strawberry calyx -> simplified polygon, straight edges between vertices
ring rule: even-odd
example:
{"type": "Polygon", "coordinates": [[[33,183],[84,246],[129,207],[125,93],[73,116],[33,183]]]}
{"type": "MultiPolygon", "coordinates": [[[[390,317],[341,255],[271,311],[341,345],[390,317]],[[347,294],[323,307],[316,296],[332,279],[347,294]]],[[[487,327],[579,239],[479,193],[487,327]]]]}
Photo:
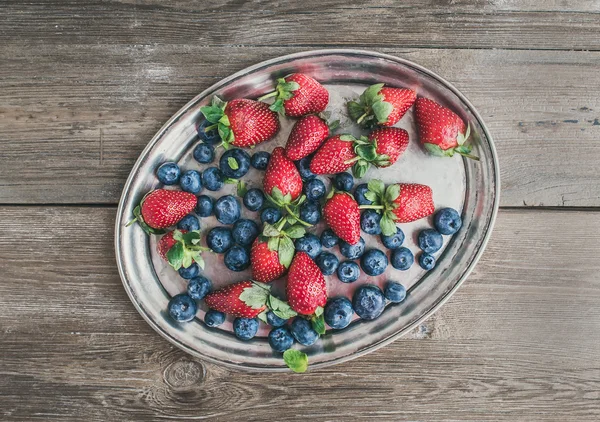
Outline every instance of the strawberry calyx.
{"type": "Polygon", "coordinates": [[[352,159],[345,162],[345,164],[353,164],[352,171],[356,178],[363,178],[370,165],[383,166],[383,163],[389,163],[389,156],[382,154],[378,154],[376,150],[377,144],[378,143],[370,141],[365,135],[357,138],[351,135],[346,134],[339,137],[340,141],[353,142],[353,149],[356,156],[352,159]]]}
{"type": "Polygon", "coordinates": [[[199,244],[202,237],[199,231],[192,231],[184,233],[179,230],[173,230],[173,239],[177,241],[166,253],[167,262],[176,270],[183,268],[188,268],[195,261],[203,270],[205,266],[201,253],[210,249],[199,244]]]}
{"type": "Polygon", "coordinates": [[[259,319],[267,324],[267,319],[266,315],[269,310],[282,319],[289,319],[297,315],[287,302],[282,300],[271,294],[271,286],[267,284],[253,281],[251,287],[246,287],[240,294],[239,299],[252,309],[260,309],[266,306],[266,309],[258,315],[259,319]]]}
{"type": "Polygon", "coordinates": [[[266,99],[274,97],[275,99],[274,103],[269,107],[271,111],[277,112],[285,115],[284,101],[290,99],[294,96],[294,91],[298,90],[301,86],[296,82],[286,82],[285,78],[277,78],[277,83],[275,91],[270,92],[258,98],[258,101],[263,101],[266,99]]]}
{"type": "Polygon", "coordinates": [[[263,232],[260,237],[260,241],[267,242],[269,250],[277,252],[279,261],[286,269],[291,265],[295,252],[295,248],[293,240],[303,237],[307,230],[302,226],[298,224],[292,225],[284,230],[284,226],[288,224],[287,218],[283,217],[282,218],[276,227],[268,223],[264,224],[263,232]]]}
{"type": "Polygon", "coordinates": [[[326,333],[324,317],[324,307],[319,306],[315,309],[315,313],[309,317],[311,324],[312,328],[320,335],[324,335],[326,333]]]}
{"type": "Polygon", "coordinates": [[[134,218],[127,223],[126,228],[137,222],[144,232],[149,235],[154,234],[159,235],[167,232],[163,229],[156,229],[149,226],[144,220],[141,211],[141,205],[139,205],[134,208],[133,212],[134,218]]]}
{"type": "Polygon", "coordinates": [[[307,227],[312,227],[312,225],[302,220],[299,215],[299,208],[307,199],[305,195],[301,195],[296,200],[292,200],[291,194],[287,193],[285,196],[277,186],[272,187],[271,194],[264,193],[269,201],[280,209],[285,214],[282,220],[287,220],[290,224],[299,223],[307,227]]]}
{"type": "Polygon", "coordinates": [[[351,101],[347,103],[348,111],[351,118],[358,124],[364,127],[372,127],[378,124],[382,124],[387,122],[389,116],[392,112],[394,107],[391,103],[384,101],[384,97],[380,92],[384,86],[383,82],[369,86],[360,96],[358,101],[351,101]]]}
{"type": "Polygon", "coordinates": [[[453,157],[455,153],[463,156],[467,158],[479,161],[480,159],[479,157],[471,154],[472,146],[468,144],[469,139],[471,130],[470,129],[470,124],[468,124],[466,130],[464,134],[459,132],[456,139],[458,146],[450,148],[444,150],[438,145],[430,143],[424,143],[423,145],[426,150],[431,154],[435,156],[444,157],[453,157]]]}
{"type": "Polygon", "coordinates": [[[215,95],[212,99],[211,105],[201,107],[200,110],[204,116],[212,125],[208,126],[205,130],[207,132],[216,128],[222,141],[221,145],[226,149],[228,149],[235,139],[233,131],[231,130],[229,118],[225,113],[225,109],[228,104],[215,95]]]}
{"type": "Polygon", "coordinates": [[[386,187],[382,180],[374,179],[368,182],[368,190],[365,194],[365,198],[373,203],[370,205],[362,205],[358,207],[361,209],[373,209],[382,215],[380,223],[383,235],[388,236],[394,235],[396,232],[396,223],[397,217],[393,210],[398,208],[398,204],[394,202],[400,195],[400,184],[393,184],[386,187]]]}

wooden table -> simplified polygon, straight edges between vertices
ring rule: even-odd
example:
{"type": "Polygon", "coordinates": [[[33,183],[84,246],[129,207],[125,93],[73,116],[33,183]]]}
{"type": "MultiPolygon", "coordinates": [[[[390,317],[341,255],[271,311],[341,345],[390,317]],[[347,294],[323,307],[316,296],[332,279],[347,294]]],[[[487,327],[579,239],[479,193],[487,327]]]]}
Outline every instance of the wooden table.
{"type": "Polygon", "coordinates": [[[40,420],[111,421],[151,419],[178,420],[437,420],[576,421],[600,419],[600,57],[600,2],[588,0],[339,1],[182,1],[135,0],[26,2],[3,0],[0,11],[0,420],[40,420]],[[241,373],[194,359],[162,340],[140,317],[125,294],[116,269],[113,247],[114,214],[123,183],[139,153],[164,122],[193,96],[220,79],[251,64],[287,53],[331,47],[372,49],[412,60],[437,72],[459,87],[480,111],[496,141],[501,164],[502,206],[488,250],[467,282],[438,313],[405,338],[358,360],[299,376],[291,374],[267,375],[241,373]]]}

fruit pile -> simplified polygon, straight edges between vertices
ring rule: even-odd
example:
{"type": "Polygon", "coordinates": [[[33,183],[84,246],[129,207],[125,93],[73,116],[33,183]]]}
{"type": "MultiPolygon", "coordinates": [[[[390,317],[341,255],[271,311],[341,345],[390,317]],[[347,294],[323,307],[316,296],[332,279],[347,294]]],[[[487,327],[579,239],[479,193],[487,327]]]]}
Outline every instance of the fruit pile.
{"type": "Polygon", "coordinates": [[[415,91],[376,84],[367,88],[357,100],[348,102],[348,116],[368,133],[360,138],[344,133],[333,134],[339,122],[329,122],[323,117],[330,98],[327,89],[309,75],[296,73],[277,80],[276,89],[257,100],[235,99],[226,102],[217,97],[200,109],[204,117],[197,127],[200,142],[193,150],[194,160],[203,165],[203,170],[183,170],[174,162],[165,162],[156,169],[156,177],[165,186],[148,193],[134,210],[134,220],[148,235],[162,235],[157,242],[157,253],[187,282],[187,291],[172,297],[168,305],[169,316],[181,322],[194,320],[201,300],[207,308],[203,322],[210,327],[222,326],[228,315],[232,316],[234,335],[245,342],[258,333],[259,321],[272,326],[267,340],[275,352],[283,354],[284,361],[293,371],[304,372],[308,366],[307,354],[293,347],[295,342],[305,346],[315,344],[328,326],[333,330],[345,329],[356,315],[362,319],[371,320],[381,316],[387,302],[401,303],[407,295],[406,287],[395,281],[388,281],[383,290],[373,284],[360,285],[351,297],[328,297],[328,283],[353,283],[363,273],[370,277],[381,276],[390,265],[399,272],[409,270],[415,259],[412,251],[403,245],[405,234],[397,224],[412,222],[433,215],[433,227],[418,232],[419,264],[425,271],[435,268],[435,254],[443,247],[443,235],[452,235],[462,227],[461,215],[451,207],[435,210],[432,189],[426,185],[411,183],[385,184],[376,178],[354,187],[354,177],[364,178],[370,167],[385,168],[394,164],[409,146],[409,134],[395,125],[414,106],[420,144],[431,154],[450,157],[456,153],[475,160],[467,143],[470,129],[457,114],[429,99],[418,97],[415,91]],[[214,291],[211,281],[200,273],[204,268],[202,253],[223,254],[223,265],[234,273],[251,269],[252,277],[214,291]],[[280,129],[279,115],[296,118],[285,146],[249,154],[245,149],[272,139],[280,129]],[[251,168],[264,172],[261,188],[248,188],[243,179],[251,168]],[[237,195],[227,194],[215,200],[201,191],[219,192],[227,184],[237,185],[237,195]],[[367,247],[361,233],[378,237],[387,251],[367,247]],[[214,217],[220,224],[203,235],[199,218],[214,217]],[[276,296],[269,283],[285,277],[285,298],[276,296]],[[241,199],[246,209],[257,216],[256,220],[242,218],[241,199]],[[332,186],[329,192],[320,176],[331,175],[332,186]],[[337,246],[343,259],[326,250],[337,246]],[[224,151],[214,165],[221,147],[224,151]],[[262,101],[272,98],[272,105],[262,101]],[[165,188],[177,185],[181,189],[165,188]]]}

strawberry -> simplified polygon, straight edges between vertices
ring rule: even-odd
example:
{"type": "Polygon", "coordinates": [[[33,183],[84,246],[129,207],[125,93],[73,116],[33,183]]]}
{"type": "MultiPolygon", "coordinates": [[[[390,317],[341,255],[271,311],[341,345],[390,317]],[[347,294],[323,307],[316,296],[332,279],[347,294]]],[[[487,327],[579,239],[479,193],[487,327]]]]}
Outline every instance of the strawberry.
{"type": "Polygon", "coordinates": [[[195,208],[197,201],[196,196],[191,193],[175,190],[158,189],[149,193],[142,199],[141,204],[133,210],[134,219],[126,225],[128,226],[137,221],[145,232],[157,234],[164,233],[163,229],[172,226],[178,222],[195,208]]]}
{"type": "Polygon", "coordinates": [[[182,267],[187,268],[195,261],[202,268],[204,268],[204,262],[201,256],[201,252],[210,250],[199,245],[201,236],[199,231],[186,232],[185,230],[174,230],[161,237],[157,243],[157,250],[160,256],[164,259],[176,270],[182,267]]]}
{"type": "Polygon", "coordinates": [[[325,121],[316,115],[309,115],[301,118],[296,122],[291,131],[285,147],[285,153],[288,158],[294,161],[297,161],[309,155],[317,149],[329,135],[329,127],[325,121]]]}
{"type": "Polygon", "coordinates": [[[339,238],[350,244],[355,244],[359,242],[360,238],[360,212],[358,204],[350,194],[343,192],[336,192],[330,197],[323,208],[323,212],[324,218],[327,224],[339,238]]]}
{"type": "Polygon", "coordinates": [[[384,84],[380,83],[368,87],[360,96],[359,101],[351,101],[347,104],[349,113],[352,119],[362,126],[368,127],[372,127],[376,125],[387,126],[394,126],[410,108],[416,100],[416,94],[414,90],[407,89],[384,87],[384,84]]]}
{"type": "Polygon", "coordinates": [[[295,256],[290,267],[287,280],[286,291],[289,304],[294,311],[302,315],[312,315],[319,314],[323,311],[318,309],[326,305],[327,298],[327,292],[325,279],[319,268],[306,252],[298,252],[295,256]]]}
{"type": "Polygon", "coordinates": [[[262,241],[257,238],[254,242],[251,249],[251,258],[252,278],[256,281],[267,283],[281,277],[286,271],[286,267],[280,263],[277,250],[271,250],[268,246],[268,241],[262,241]]]}
{"type": "Polygon", "coordinates": [[[293,161],[288,158],[284,155],[284,148],[280,147],[276,147],[273,151],[266,170],[263,182],[263,188],[265,193],[273,197],[277,203],[279,199],[285,200],[285,203],[289,203],[297,199],[300,195],[302,191],[302,179],[293,161]]]}
{"type": "Polygon", "coordinates": [[[456,153],[472,159],[479,160],[479,157],[470,154],[472,148],[466,144],[470,134],[470,125],[466,125],[465,123],[459,116],[449,109],[444,107],[432,100],[424,98],[417,98],[415,105],[415,114],[421,143],[429,153],[438,156],[447,156],[451,157],[456,153]]]}
{"type": "Polygon", "coordinates": [[[250,281],[243,281],[225,287],[209,294],[205,298],[206,305],[211,309],[226,313],[238,317],[254,318],[267,309],[266,302],[268,295],[268,290],[264,290],[250,281]],[[252,293],[256,293],[259,299],[255,301],[247,299],[252,293]],[[264,292],[264,299],[261,298],[264,292]],[[246,303],[247,300],[250,304],[246,303]]]}
{"type": "Polygon", "coordinates": [[[272,138],[276,134],[280,127],[277,113],[270,110],[268,105],[264,103],[248,99],[235,99],[228,102],[224,102],[216,96],[214,96],[210,106],[205,106],[200,109],[202,113],[209,122],[214,123],[205,130],[209,130],[213,127],[217,127],[224,147],[228,148],[231,145],[242,147],[251,147],[266,141],[272,138]]]}
{"type": "Polygon", "coordinates": [[[403,129],[391,127],[393,128],[380,128],[375,130],[370,133],[368,139],[373,142],[376,147],[376,152],[381,158],[373,163],[379,167],[387,167],[395,163],[397,160],[408,147],[409,139],[408,132],[403,129]]]}
{"type": "Polygon", "coordinates": [[[329,100],[329,93],[322,85],[313,78],[305,74],[299,73],[295,73],[279,79],[276,90],[261,97],[259,101],[275,96],[275,101],[270,107],[271,110],[277,112],[284,112],[287,116],[298,117],[310,114],[315,114],[324,111],[328,104],[329,100]]]}

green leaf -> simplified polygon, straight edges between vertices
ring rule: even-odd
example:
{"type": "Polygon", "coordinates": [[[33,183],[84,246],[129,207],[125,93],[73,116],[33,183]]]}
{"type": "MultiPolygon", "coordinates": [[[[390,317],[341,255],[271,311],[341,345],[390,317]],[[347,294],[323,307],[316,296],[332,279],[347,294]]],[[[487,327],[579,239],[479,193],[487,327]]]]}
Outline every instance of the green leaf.
{"type": "Polygon", "coordinates": [[[173,239],[177,241],[183,241],[183,234],[180,230],[176,229],[173,232],[173,239]]]}
{"type": "Polygon", "coordinates": [[[227,102],[224,101],[219,97],[215,95],[216,96],[213,96],[211,103],[211,105],[217,107],[221,109],[224,109],[227,103],[227,102]]]}
{"type": "Polygon", "coordinates": [[[212,123],[218,123],[221,118],[224,114],[222,109],[218,107],[214,106],[205,106],[200,108],[201,113],[205,116],[206,120],[207,120],[212,123]]]}
{"type": "Polygon", "coordinates": [[[330,132],[332,132],[337,129],[340,125],[340,121],[339,120],[336,120],[332,121],[327,123],[330,132]]]}
{"type": "Polygon", "coordinates": [[[293,239],[297,239],[302,237],[306,234],[306,229],[301,225],[295,225],[285,230],[285,231],[287,235],[288,236],[293,239]]]}
{"type": "Polygon", "coordinates": [[[270,194],[273,199],[276,203],[281,204],[284,202],[284,197],[282,192],[277,186],[273,187],[270,194]]]}
{"type": "Polygon", "coordinates": [[[368,145],[361,145],[356,147],[355,151],[358,156],[366,160],[367,161],[372,161],[376,159],[377,157],[377,153],[374,145],[370,144],[368,145]]]}
{"type": "Polygon", "coordinates": [[[227,142],[229,142],[229,138],[231,134],[232,133],[230,128],[221,123],[219,123],[217,129],[218,127],[218,132],[220,137],[222,141],[227,142]]]}
{"type": "Polygon", "coordinates": [[[355,177],[359,179],[364,177],[369,166],[364,160],[360,160],[360,161],[356,163],[353,167],[352,171],[355,177]]]}
{"type": "Polygon", "coordinates": [[[294,244],[289,237],[281,237],[279,244],[278,253],[280,262],[285,268],[289,268],[293,259],[295,253],[295,249],[294,244]]]}
{"type": "Polygon", "coordinates": [[[292,197],[290,193],[286,193],[283,198],[283,203],[286,204],[290,204],[292,201],[292,197]]]}
{"type": "Polygon", "coordinates": [[[182,243],[178,242],[167,252],[166,256],[169,263],[175,270],[179,270],[183,264],[184,252],[184,246],[182,243]]]}
{"type": "Polygon", "coordinates": [[[369,191],[367,191],[364,195],[366,199],[367,199],[372,202],[376,202],[378,198],[375,192],[369,191]]]}
{"type": "Polygon", "coordinates": [[[303,373],[307,371],[308,365],[308,357],[305,353],[295,349],[287,349],[283,354],[283,358],[286,364],[293,372],[298,373],[303,373]]]}
{"type": "Polygon", "coordinates": [[[445,152],[437,145],[429,143],[425,143],[424,146],[427,151],[431,154],[435,156],[439,156],[442,157],[447,156],[445,152]]]}
{"type": "Polygon", "coordinates": [[[453,149],[458,153],[461,154],[469,154],[471,151],[471,147],[466,145],[462,145],[453,149]]]}
{"type": "Polygon", "coordinates": [[[391,184],[393,185],[389,185],[386,189],[385,196],[386,201],[391,202],[395,200],[399,197],[400,193],[400,185],[398,184],[391,184]]]}
{"type": "Polygon", "coordinates": [[[237,179],[229,178],[225,178],[224,181],[225,184],[228,184],[237,185],[239,181],[237,179]]]}
{"type": "Polygon", "coordinates": [[[227,162],[229,166],[232,170],[237,170],[239,169],[239,165],[237,161],[234,157],[228,157],[227,162]]]}
{"type": "Polygon", "coordinates": [[[292,225],[296,223],[297,222],[297,218],[296,217],[292,215],[287,215],[289,216],[283,218],[286,218],[287,222],[288,223],[292,225]]]}
{"type": "Polygon", "coordinates": [[[394,235],[397,231],[396,225],[395,224],[393,220],[384,215],[381,220],[380,225],[382,230],[382,234],[386,236],[390,236],[394,235]]]}
{"type": "Polygon", "coordinates": [[[324,308],[320,306],[318,306],[315,310],[315,316],[319,317],[320,316],[323,314],[324,310],[324,308]]]}
{"type": "Polygon", "coordinates": [[[283,104],[283,100],[281,99],[277,99],[269,108],[270,110],[278,113],[282,113],[284,110],[283,104]]]}
{"type": "Polygon", "coordinates": [[[311,319],[311,323],[312,327],[319,335],[323,335],[326,332],[324,320],[324,316],[321,314],[320,316],[316,316],[311,319]]]}
{"type": "Polygon", "coordinates": [[[269,294],[268,290],[266,290],[254,284],[252,286],[244,289],[238,298],[242,301],[248,306],[254,309],[259,309],[266,305],[269,294]]]}
{"type": "Polygon", "coordinates": [[[369,106],[373,105],[379,98],[381,98],[379,94],[380,90],[382,89],[384,85],[383,83],[378,83],[380,84],[375,84],[370,86],[365,90],[361,96],[362,100],[363,99],[365,104],[369,106]]]}
{"type": "Polygon", "coordinates": [[[385,187],[384,183],[381,180],[375,179],[368,181],[368,187],[369,191],[374,193],[379,196],[383,196],[384,195],[385,187]]]}
{"type": "Polygon", "coordinates": [[[195,253],[184,249],[184,252],[181,266],[184,268],[188,268],[192,265],[193,261],[193,256],[195,253]]]}
{"type": "Polygon", "coordinates": [[[383,123],[387,122],[389,116],[393,110],[393,104],[383,101],[378,101],[372,104],[372,109],[378,122],[379,123],[383,123]]]}
{"type": "Polygon", "coordinates": [[[355,101],[351,101],[347,103],[348,112],[352,120],[355,121],[359,119],[365,111],[363,106],[357,102],[355,101]]]}
{"type": "Polygon", "coordinates": [[[239,197],[243,197],[247,192],[247,186],[246,184],[243,180],[239,180],[238,184],[237,185],[237,194],[239,197]]]}
{"type": "Polygon", "coordinates": [[[267,237],[276,237],[280,236],[281,232],[274,227],[274,226],[268,223],[264,223],[263,231],[262,234],[267,237]]]}
{"type": "Polygon", "coordinates": [[[224,114],[222,114],[224,115],[220,118],[218,123],[220,123],[226,126],[230,126],[230,122],[228,116],[224,114]]]}
{"type": "MultiPolygon", "coordinates": [[[[181,236],[181,240],[187,245],[192,244],[192,245],[198,243],[198,242],[201,238],[201,234],[197,231],[192,231],[186,233],[181,236]]],[[[175,235],[174,233],[174,237],[175,239],[175,235]]]]}
{"type": "Polygon", "coordinates": [[[351,142],[357,141],[355,137],[351,135],[345,134],[346,135],[342,135],[338,138],[342,141],[351,142]]]}
{"type": "Polygon", "coordinates": [[[268,299],[268,305],[271,310],[278,316],[283,319],[289,319],[297,315],[297,314],[290,306],[287,302],[283,301],[272,295],[270,295],[268,299]]]}
{"type": "Polygon", "coordinates": [[[285,82],[284,84],[281,84],[282,89],[288,91],[295,91],[299,89],[300,87],[300,86],[297,82],[293,81],[289,82],[285,82]]]}
{"type": "Polygon", "coordinates": [[[206,269],[205,268],[205,262],[203,258],[198,254],[199,255],[194,258],[195,261],[202,270],[206,269]]]}
{"type": "Polygon", "coordinates": [[[278,251],[279,249],[280,239],[282,238],[278,237],[270,237],[268,241],[268,246],[269,250],[274,251],[278,251]]]}
{"type": "Polygon", "coordinates": [[[259,320],[260,320],[266,324],[268,324],[267,316],[268,310],[265,310],[259,314],[257,316],[259,320]]]}

